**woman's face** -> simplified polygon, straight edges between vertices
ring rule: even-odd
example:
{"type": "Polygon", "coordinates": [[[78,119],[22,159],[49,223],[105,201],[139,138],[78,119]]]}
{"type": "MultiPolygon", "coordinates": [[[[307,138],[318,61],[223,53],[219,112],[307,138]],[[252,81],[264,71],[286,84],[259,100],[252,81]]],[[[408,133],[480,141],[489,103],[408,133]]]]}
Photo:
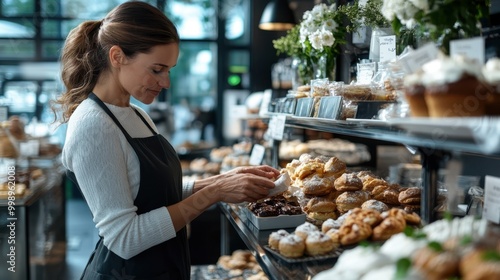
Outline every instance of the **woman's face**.
{"type": "Polygon", "coordinates": [[[132,59],[128,59],[126,63],[120,68],[119,77],[120,83],[125,91],[139,101],[145,104],[151,104],[159,94],[163,88],[170,88],[170,71],[177,63],[179,52],[179,47],[177,43],[154,46],[149,53],[140,53],[132,59]]]}

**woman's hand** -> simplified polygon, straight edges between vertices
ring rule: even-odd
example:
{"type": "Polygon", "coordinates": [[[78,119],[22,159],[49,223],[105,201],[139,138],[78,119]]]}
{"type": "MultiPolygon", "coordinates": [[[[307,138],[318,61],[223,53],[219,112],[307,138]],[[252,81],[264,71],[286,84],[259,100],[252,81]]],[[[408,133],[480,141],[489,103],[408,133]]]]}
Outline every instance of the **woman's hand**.
{"type": "Polygon", "coordinates": [[[195,183],[195,191],[202,189],[208,194],[217,197],[216,201],[222,201],[230,203],[253,202],[268,196],[270,190],[274,188],[274,181],[280,174],[279,170],[266,165],[262,165],[260,166],[251,166],[239,167],[225,173],[221,174],[205,179],[200,180],[195,183]]]}

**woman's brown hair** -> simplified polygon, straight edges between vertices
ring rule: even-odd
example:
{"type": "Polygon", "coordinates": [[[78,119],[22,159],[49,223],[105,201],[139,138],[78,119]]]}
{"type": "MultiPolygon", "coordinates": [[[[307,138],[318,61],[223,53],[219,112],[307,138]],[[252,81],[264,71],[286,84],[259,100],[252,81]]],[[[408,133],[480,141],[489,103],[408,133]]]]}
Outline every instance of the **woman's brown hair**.
{"type": "Polygon", "coordinates": [[[139,53],[148,53],[153,46],[180,42],[176,27],[163,13],[155,7],[147,3],[138,1],[129,1],[118,6],[108,13],[106,17],[99,21],[85,21],[70,32],[67,38],[61,55],[62,79],[66,91],[54,101],[53,111],[57,112],[56,105],[62,110],[61,122],[65,123],[81,102],[87,98],[95,85],[100,74],[109,69],[108,53],[111,47],[115,45],[119,46],[128,57],[132,58],[139,53]]]}

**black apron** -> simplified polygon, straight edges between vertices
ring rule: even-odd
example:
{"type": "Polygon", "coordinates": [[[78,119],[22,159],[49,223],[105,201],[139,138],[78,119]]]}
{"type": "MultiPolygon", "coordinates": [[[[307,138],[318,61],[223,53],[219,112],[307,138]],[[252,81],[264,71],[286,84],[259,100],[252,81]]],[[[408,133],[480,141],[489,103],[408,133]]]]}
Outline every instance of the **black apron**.
{"type": "MultiPolygon", "coordinates": [[[[81,279],[86,280],[109,280],[113,279],[120,280],[129,279],[138,280],[142,279],[155,280],[162,280],[173,279],[178,280],[190,278],[190,261],[186,227],[177,232],[176,237],[150,248],[127,260],[121,258],[104,246],[102,237],[98,242],[95,249],[90,258],[81,279]]],[[[154,135],[146,138],[132,138],[125,130],[109,109],[95,94],[91,93],[89,97],[97,103],[113,120],[121,130],[136,153],[140,162],[140,187],[134,205],[138,208],[137,215],[156,209],[177,203],[182,200],[182,171],[179,159],[174,149],[162,135],[156,133],[140,113],[136,111],[138,115],[154,135]]],[[[72,172],[68,171],[68,176],[77,184],[75,176],[72,172]]]]}

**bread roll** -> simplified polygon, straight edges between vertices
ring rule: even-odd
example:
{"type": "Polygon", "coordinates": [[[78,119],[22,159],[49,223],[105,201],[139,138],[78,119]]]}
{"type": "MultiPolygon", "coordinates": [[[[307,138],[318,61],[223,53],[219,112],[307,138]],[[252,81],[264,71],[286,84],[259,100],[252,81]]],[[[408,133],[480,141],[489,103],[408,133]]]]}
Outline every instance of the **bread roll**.
{"type": "Polygon", "coordinates": [[[407,205],[419,205],[421,201],[421,188],[417,187],[410,187],[405,189],[399,193],[398,198],[399,203],[407,205]]]}

